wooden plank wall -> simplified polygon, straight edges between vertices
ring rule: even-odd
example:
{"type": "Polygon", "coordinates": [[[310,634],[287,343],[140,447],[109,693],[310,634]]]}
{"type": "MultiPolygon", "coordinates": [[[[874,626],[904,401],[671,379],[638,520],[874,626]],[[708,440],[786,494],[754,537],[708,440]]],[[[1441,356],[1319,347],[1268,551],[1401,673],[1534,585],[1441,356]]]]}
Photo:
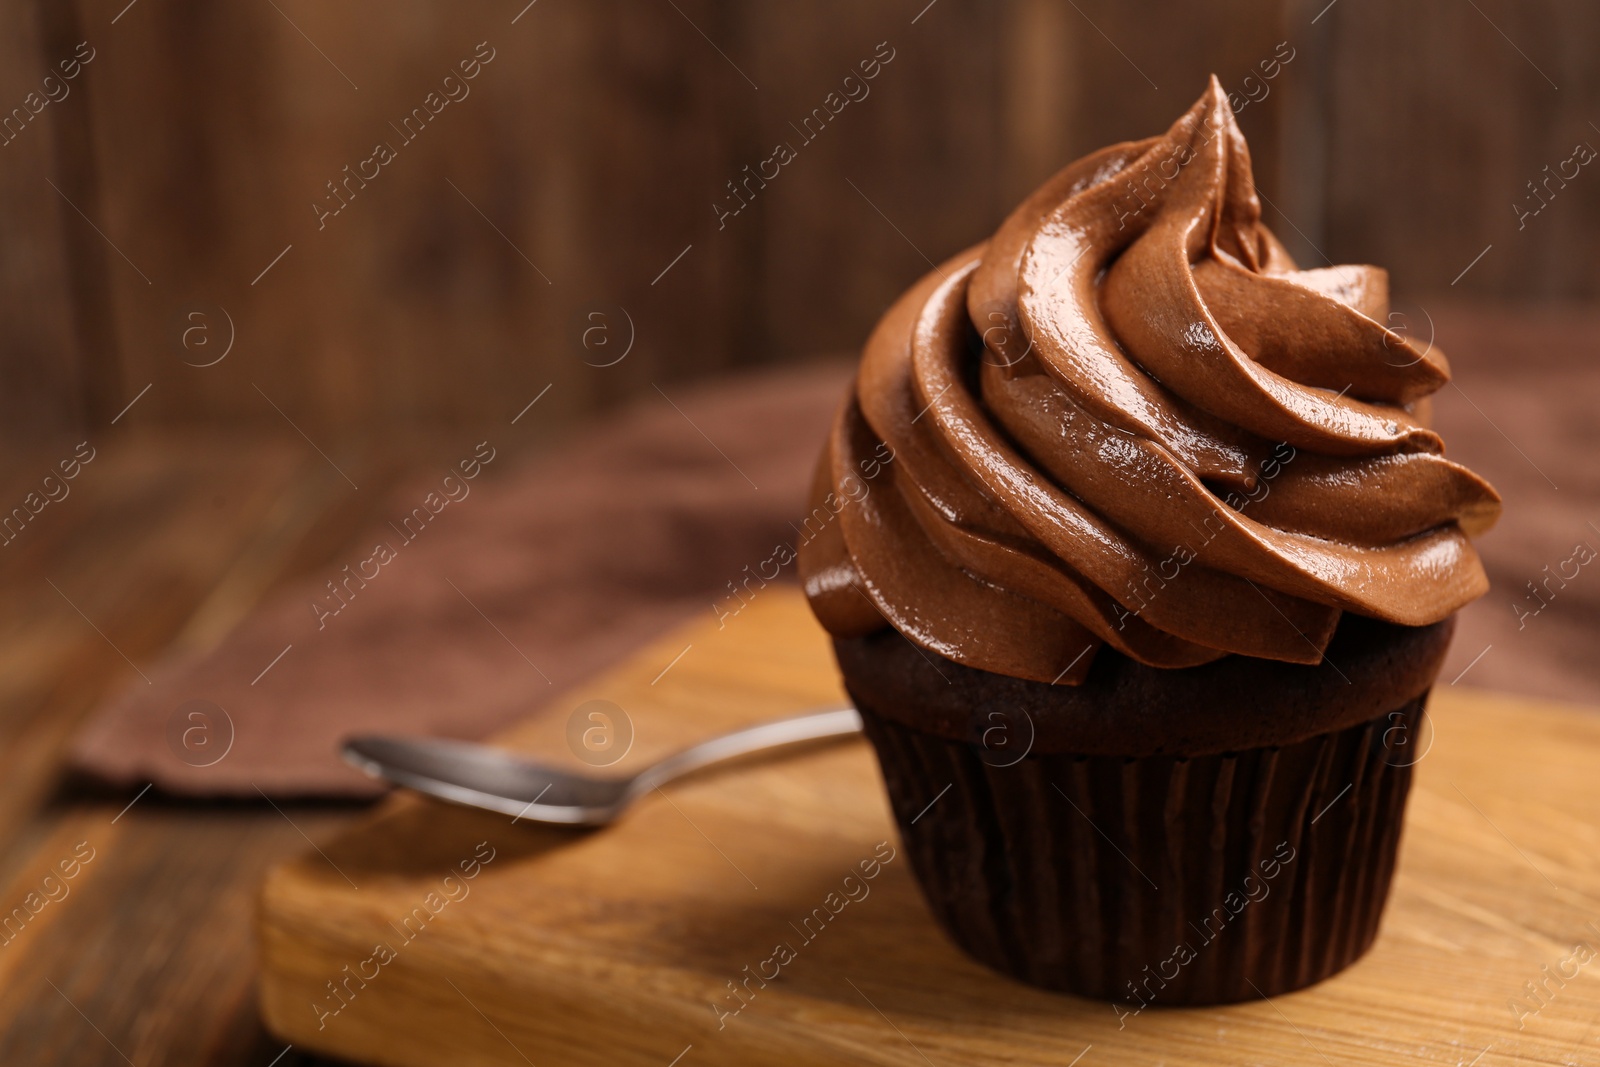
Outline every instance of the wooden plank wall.
{"type": "Polygon", "coordinates": [[[134,0],[0,0],[0,114],[23,100],[83,40],[94,50],[64,100],[46,106],[0,154],[0,433],[109,420],[148,385],[129,422],[300,427],[335,437],[500,421],[551,384],[543,416],[553,428],[661,382],[856,347],[888,301],[934,261],[984,237],[1026,189],[1084,150],[1161,130],[1197,95],[1209,70],[1248,103],[1240,113],[1274,224],[1303,261],[1360,260],[1389,265],[1401,292],[1591,299],[1600,283],[1593,233],[1600,181],[1583,170],[1520,227],[1513,205],[1581,140],[1600,146],[1594,54],[1600,11],[1572,0],[1021,0],[817,0],[785,5],[716,0],[500,0],[487,3],[134,0]],[[412,141],[395,128],[476,51],[493,56],[412,141]],[[891,58],[818,133],[797,126],[874,56],[891,58]],[[729,189],[782,143],[796,154],[732,216],[729,189]],[[371,181],[348,183],[340,212],[327,187],[363,164],[381,140],[396,152],[371,181]]]}
{"type": "Polygon", "coordinates": [[[112,339],[103,271],[104,245],[83,240],[81,230],[67,227],[70,201],[94,201],[81,127],[58,122],[64,111],[86,113],[82,78],[43,85],[59,61],[72,61],[72,47],[63,48],[63,38],[70,36],[71,7],[7,1],[0,5],[0,183],[0,433],[17,439],[82,422],[86,407],[106,392],[115,360],[91,361],[89,351],[109,358],[112,339]],[[11,109],[24,108],[19,119],[11,109]]]}

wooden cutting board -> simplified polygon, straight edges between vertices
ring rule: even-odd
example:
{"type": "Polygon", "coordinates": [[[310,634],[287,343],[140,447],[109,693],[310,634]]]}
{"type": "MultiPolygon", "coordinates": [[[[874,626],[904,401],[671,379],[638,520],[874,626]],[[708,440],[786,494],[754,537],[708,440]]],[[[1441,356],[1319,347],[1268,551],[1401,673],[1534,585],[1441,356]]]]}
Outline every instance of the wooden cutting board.
{"type": "MultiPolygon", "coordinates": [[[[406,795],[384,802],[362,826],[272,873],[260,894],[261,1004],[268,1027],[294,1046],[363,1063],[413,1067],[453,1065],[962,1064],[1425,1064],[1600,1064],[1600,715],[1441,685],[1421,760],[1392,901],[1376,948],[1351,970],[1309,991],[1237,1007],[1147,1011],[1121,1026],[1109,1005],[1041,992],[997,976],[961,955],[933,924],[898,846],[872,754],[862,740],[669,785],[608,830],[587,833],[545,828],[406,795]],[[777,980],[744,984],[759,967],[771,975],[777,945],[790,948],[777,980]],[[879,862],[844,905],[844,877],[879,862]],[[840,908],[825,927],[802,920],[824,905],[840,908]]],[[[613,701],[633,723],[632,749],[611,769],[625,771],[712,732],[842,699],[826,640],[795,591],[769,587],[722,629],[713,620],[666,637],[611,673],[555,700],[502,740],[507,746],[580,765],[567,744],[569,714],[592,698],[613,701]]]]}

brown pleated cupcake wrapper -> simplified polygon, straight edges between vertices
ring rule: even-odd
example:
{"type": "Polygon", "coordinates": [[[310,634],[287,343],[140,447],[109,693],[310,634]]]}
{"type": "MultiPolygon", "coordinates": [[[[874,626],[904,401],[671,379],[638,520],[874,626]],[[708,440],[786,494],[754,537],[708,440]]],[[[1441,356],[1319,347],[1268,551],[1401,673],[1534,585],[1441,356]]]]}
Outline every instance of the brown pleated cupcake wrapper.
{"type": "Polygon", "coordinates": [[[1373,720],[1288,746],[1182,759],[1033,754],[1007,767],[981,747],[910,728],[861,707],[867,733],[878,754],[902,837],[932,911],[958,944],[981,962],[1033,985],[1142,1006],[1222,1003],[1293,991],[1332,975],[1358,959],[1373,942],[1390,885],[1411,776],[1410,757],[1427,695],[1373,720]]]}

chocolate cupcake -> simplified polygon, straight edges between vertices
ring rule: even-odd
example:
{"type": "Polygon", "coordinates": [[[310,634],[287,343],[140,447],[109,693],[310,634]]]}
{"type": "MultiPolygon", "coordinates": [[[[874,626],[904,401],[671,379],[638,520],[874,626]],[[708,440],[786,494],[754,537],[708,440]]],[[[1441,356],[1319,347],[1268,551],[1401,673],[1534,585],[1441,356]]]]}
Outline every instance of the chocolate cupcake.
{"type": "Polygon", "coordinates": [[[1370,265],[1300,270],[1262,221],[1247,149],[1216,79],[1165,135],[1103,149],[1067,167],[1028,198],[986,243],[953,257],[903,295],[876,326],[820,460],[799,563],[812,609],[834,637],[839,665],[878,755],[902,836],[932,910],[958,944],[988,965],[1036,985],[1143,1006],[1227,1002],[1302,988],[1354,962],[1373,942],[1395,861],[1416,733],[1458,609],[1488,585],[1469,538],[1494,523],[1500,499],[1485,481],[1447,458],[1429,423],[1428,396],[1449,380],[1443,353],[1388,329],[1387,275],[1370,265]]]}

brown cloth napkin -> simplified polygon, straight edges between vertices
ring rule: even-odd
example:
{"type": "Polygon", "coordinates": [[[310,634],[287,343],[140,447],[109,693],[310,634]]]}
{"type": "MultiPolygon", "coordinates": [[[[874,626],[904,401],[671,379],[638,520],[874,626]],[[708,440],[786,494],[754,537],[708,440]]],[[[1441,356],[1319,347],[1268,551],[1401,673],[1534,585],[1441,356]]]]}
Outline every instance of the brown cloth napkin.
{"type": "MultiPolygon", "coordinates": [[[[818,446],[850,371],[841,364],[750,378],[675,397],[681,413],[656,396],[499,480],[476,480],[467,499],[451,504],[319,630],[309,602],[333,605],[321,576],[275,596],[214,651],[196,661],[175,664],[96,714],[76,742],[75,766],[99,779],[196,795],[367,796],[374,788],[332,755],[338,738],[366,730],[477,737],[503,726],[682,619],[711,609],[725,583],[791,536],[818,446]],[[215,765],[197,768],[181,760],[182,705],[196,698],[224,707],[237,730],[231,751],[215,765]],[[250,681],[290,643],[294,647],[254,686],[250,681]]],[[[1479,543],[1494,587],[1467,610],[1439,685],[1459,683],[1600,703],[1595,654],[1600,628],[1600,560],[1572,571],[1576,545],[1600,551],[1600,329],[1595,313],[1435,308],[1407,312],[1406,327],[1421,340],[1434,332],[1455,367],[1456,382],[1437,397],[1436,418],[1452,456],[1488,477],[1505,497],[1505,518],[1479,543]]],[[[376,540],[400,541],[393,530],[380,529],[351,548],[348,563],[366,560],[376,540]]],[[[406,514],[432,485],[396,493],[392,514],[406,514]]]]}
{"type": "Polygon", "coordinates": [[[852,371],[845,363],[830,363],[656,395],[587,430],[570,443],[507,472],[494,467],[514,463],[504,447],[479,477],[441,486],[444,472],[397,490],[384,512],[399,526],[379,526],[312,577],[270,598],[219,646],[194,661],[169,663],[94,715],[73,744],[72,766],[99,781],[189,795],[365,796],[379,789],[336,757],[338,739],[364,731],[478,738],[515,721],[683,619],[700,613],[709,621],[729,582],[794,538],[816,454],[852,371]],[[401,522],[431,492],[461,494],[426,524],[401,522]],[[227,727],[219,715],[198,700],[223,708],[234,729],[231,748],[219,760],[227,727]],[[344,582],[346,607],[327,588],[328,579],[344,582]],[[379,542],[394,550],[388,563],[374,557],[379,542]]]}

